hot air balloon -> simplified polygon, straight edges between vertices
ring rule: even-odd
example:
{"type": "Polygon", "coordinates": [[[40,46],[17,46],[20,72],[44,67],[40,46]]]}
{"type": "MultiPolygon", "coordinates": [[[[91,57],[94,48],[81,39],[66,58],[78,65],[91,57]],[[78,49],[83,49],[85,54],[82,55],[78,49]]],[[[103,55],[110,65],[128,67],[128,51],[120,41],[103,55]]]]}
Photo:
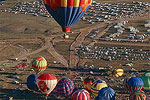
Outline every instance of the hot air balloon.
{"type": "Polygon", "coordinates": [[[68,96],[69,95],[73,92],[74,88],[74,84],[73,81],[69,80],[71,79],[65,78],[61,78],[63,79],[59,80],[58,84],[56,86],[55,91],[59,94],[64,96],[68,96]]]}
{"type": "Polygon", "coordinates": [[[92,94],[94,97],[98,96],[98,94],[99,90],[100,90],[105,87],[107,87],[107,85],[105,81],[101,80],[98,80],[94,82],[91,86],[91,90],[92,94]]]}
{"type": "Polygon", "coordinates": [[[33,67],[35,72],[37,73],[35,74],[38,74],[46,69],[47,65],[47,62],[45,58],[43,57],[36,57],[38,58],[34,58],[32,62],[32,67],[33,67]]]}
{"type": "Polygon", "coordinates": [[[96,100],[115,100],[115,91],[110,87],[105,87],[101,89],[98,93],[98,96],[94,99],[96,100]],[[107,98],[108,99],[106,99],[106,98],[107,98]]]}
{"type": "Polygon", "coordinates": [[[27,81],[27,85],[28,89],[35,91],[38,91],[37,80],[38,75],[34,74],[32,74],[28,76],[27,81]]]}
{"type": "Polygon", "coordinates": [[[122,76],[124,72],[123,69],[115,69],[117,70],[110,71],[109,70],[107,74],[112,77],[118,77],[122,76]]]}
{"type": "Polygon", "coordinates": [[[150,91],[150,72],[146,72],[142,75],[141,76],[140,78],[143,80],[144,84],[143,90],[146,91],[150,91]]]}
{"type": "Polygon", "coordinates": [[[127,88],[128,90],[128,86],[127,83],[130,78],[135,77],[137,76],[135,75],[131,75],[127,77],[126,77],[123,82],[123,84],[126,90],[127,88]]]}
{"type": "Polygon", "coordinates": [[[91,91],[91,86],[94,81],[99,80],[101,79],[96,76],[88,76],[84,81],[84,88],[89,91],[91,91]]]}
{"type": "Polygon", "coordinates": [[[88,91],[84,89],[79,90],[75,91],[72,95],[71,100],[91,100],[90,95],[88,91]]]}
{"type": "Polygon", "coordinates": [[[47,10],[53,17],[62,28],[63,31],[66,32],[70,32],[71,28],[74,24],[80,20],[87,10],[92,2],[92,0],[43,0],[44,4],[47,9],[47,10]]]}
{"type": "Polygon", "coordinates": [[[137,77],[133,77],[129,79],[127,83],[128,89],[130,93],[133,93],[135,91],[140,91],[143,87],[144,84],[141,78],[137,77]]]}
{"type": "Polygon", "coordinates": [[[145,92],[137,91],[133,93],[132,93],[129,98],[129,100],[146,100],[146,95],[143,93],[145,92]]]}
{"type": "Polygon", "coordinates": [[[56,86],[57,82],[57,80],[55,76],[51,74],[45,73],[46,74],[42,74],[38,77],[37,78],[37,83],[38,87],[41,91],[41,92],[47,96],[51,93],[56,86]]]}

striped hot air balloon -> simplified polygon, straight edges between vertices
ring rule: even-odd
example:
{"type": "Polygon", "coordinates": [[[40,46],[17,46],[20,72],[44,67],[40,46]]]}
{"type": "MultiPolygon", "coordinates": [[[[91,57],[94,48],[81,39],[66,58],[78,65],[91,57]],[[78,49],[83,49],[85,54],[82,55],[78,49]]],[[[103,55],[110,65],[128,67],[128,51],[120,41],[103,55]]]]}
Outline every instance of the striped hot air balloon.
{"type": "Polygon", "coordinates": [[[115,95],[116,97],[115,91],[110,87],[105,87],[103,88],[99,91],[98,96],[94,99],[96,100],[115,100],[115,95]],[[106,99],[106,98],[107,98],[108,99],[106,99]]]}
{"type": "Polygon", "coordinates": [[[69,80],[71,79],[66,78],[62,78],[61,81],[60,79],[55,89],[56,92],[61,95],[66,96],[70,95],[73,91],[74,89],[74,85],[73,81],[69,80]]]}
{"type": "Polygon", "coordinates": [[[90,95],[88,91],[84,89],[79,90],[75,91],[72,95],[71,100],[91,100],[90,95]]]}
{"type": "Polygon", "coordinates": [[[32,67],[33,67],[35,72],[37,73],[35,74],[38,74],[46,69],[47,65],[47,62],[45,58],[43,57],[36,57],[38,58],[34,58],[32,62],[32,67]]]}
{"type": "Polygon", "coordinates": [[[37,83],[38,87],[42,92],[44,94],[47,96],[51,93],[56,86],[57,82],[57,80],[55,76],[51,74],[45,73],[46,74],[41,74],[37,79],[37,83]]]}
{"type": "Polygon", "coordinates": [[[145,92],[137,91],[133,93],[132,93],[129,98],[129,100],[146,100],[146,95],[143,93],[145,92]]]}
{"type": "Polygon", "coordinates": [[[107,87],[107,85],[105,81],[101,80],[98,80],[94,82],[91,86],[91,91],[93,96],[95,97],[99,96],[98,95],[99,90],[100,90],[105,87],[107,87]]]}
{"type": "Polygon", "coordinates": [[[91,86],[94,81],[99,80],[101,79],[96,76],[88,76],[84,81],[84,88],[89,91],[91,91],[91,86]]]}
{"type": "Polygon", "coordinates": [[[144,84],[141,78],[137,77],[133,77],[129,79],[127,83],[128,89],[130,93],[133,93],[135,91],[139,91],[143,89],[144,84]]]}
{"type": "Polygon", "coordinates": [[[62,28],[63,31],[66,32],[70,32],[71,28],[74,24],[80,20],[87,10],[92,2],[92,0],[43,0],[44,4],[48,11],[53,17],[56,21],[62,28]]]}

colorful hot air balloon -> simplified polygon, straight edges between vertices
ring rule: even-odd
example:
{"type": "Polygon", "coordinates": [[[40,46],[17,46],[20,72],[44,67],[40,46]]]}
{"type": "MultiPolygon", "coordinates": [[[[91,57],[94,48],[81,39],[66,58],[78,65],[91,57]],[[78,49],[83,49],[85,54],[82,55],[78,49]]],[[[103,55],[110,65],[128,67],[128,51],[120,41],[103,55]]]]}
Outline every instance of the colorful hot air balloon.
{"type": "Polygon", "coordinates": [[[138,91],[134,92],[134,93],[130,95],[129,100],[146,100],[146,95],[143,93],[145,92],[138,91]]]}
{"type": "Polygon", "coordinates": [[[109,70],[107,74],[112,77],[118,77],[122,76],[124,72],[123,69],[115,69],[117,70],[110,71],[109,70]]]}
{"type": "Polygon", "coordinates": [[[84,88],[89,91],[91,91],[91,86],[94,81],[99,80],[101,79],[96,76],[88,76],[84,81],[84,88]]]}
{"type": "Polygon", "coordinates": [[[143,90],[146,91],[150,91],[150,72],[146,72],[142,75],[141,76],[140,78],[143,80],[144,84],[143,90]]]}
{"type": "Polygon", "coordinates": [[[98,93],[98,96],[94,99],[96,100],[115,100],[115,92],[112,88],[108,87],[105,87],[101,89],[98,93]],[[108,99],[106,99],[106,98],[107,98],[108,99]]]}
{"type": "Polygon", "coordinates": [[[127,83],[130,78],[135,77],[137,76],[135,75],[131,75],[127,77],[126,77],[123,82],[123,84],[126,90],[127,88],[128,90],[128,86],[127,83]]]}
{"type": "Polygon", "coordinates": [[[63,31],[66,32],[70,32],[71,28],[74,24],[80,20],[87,10],[92,2],[92,0],[43,0],[44,4],[48,11],[53,17],[62,28],[63,31]]]}
{"type": "Polygon", "coordinates": [[[37,79],[37,83],[38,87],[42,92],[44,94],[47,96],[52,92],[50,91],[54,91],[52,90],[56,87],[57,81],[57,80],[55,76],[51,74],[45,73],[46,74],[41,74],[37,79]]]}
{"type": "Polygon", "coordinates": [[[37,80],[38,75],[34,74],[32,74],[28,76],[27,81],[27,85],[28,89],[35,91],[38,91],[37,80]]]}
{"type": "Polygon", "coordinates": [[[94,82],[91,86],[91,90],[92,94],[94,97],[98,96],[98,94],[99,90],[100,90],[105,87],[107,87],[107,85],[105,81],[101,80],[98,80],[94,82]]]}
{"type": "Polygon", "coordinates": [[[65,78],[61,78],[63,79],[59,80],[58,84],[56,86],[55,91],[61,95],[66,96],[70,95],[73,91],[74,89],[74,85],[73,81],[69,80],[71,79],[65,78]]]}
{"type": "Polygon", "coordinates": [[[75,91],[72,95],[71,100],[91,100],[90,95],[88,91],[84,89],[79,90],[75,91]]]}
{"type": "Polygon", "coordinates": [[[133,93],[135,91],[140,91],[143,87],[144,84],[141,78],[137,77],[133,77],[129,79],[127,83],[128,89],[130,93],[133,93]]]}
{"type": "Polygon", "coordinates": [[[45,58],[43,57],[36,57],[38,58],[34,58],[32,62],[32,67],[33,67],[35,72],[37,73],[35,74],[38,74],[46,69],[47,65],[47,62],[45,58]]]}

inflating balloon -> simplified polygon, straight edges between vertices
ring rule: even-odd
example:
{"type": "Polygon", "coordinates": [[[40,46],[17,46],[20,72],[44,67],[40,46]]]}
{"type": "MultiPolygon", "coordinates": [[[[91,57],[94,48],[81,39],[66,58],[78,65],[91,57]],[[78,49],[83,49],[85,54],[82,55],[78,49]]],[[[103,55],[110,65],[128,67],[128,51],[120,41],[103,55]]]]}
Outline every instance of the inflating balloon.
{"type": "Polygon", "coordinates": [[[79,90],[75,91],[72,95],[71,100],[91,100],[90,95],[88,91],[84,89],[79,90]]]}
{"type": "Polygon", "coordinates": [[[34,58],[32,62],[32,67],[33,67],[35,72],[37,73],[35,74],[38,74],[46,69],[47,65],[47,62],[45,58],[43,57],[36,57],[38,58],[34,58]]]}
{"type": "Polygon", "coordinates": [[[100,90],[105,87],[107,87],[107,85],[105,81],[101,80],[98,80],[94,82],[91,86],[91,90],[92,94],[94,97],[98,96],[98,94],[99,90],[100,90]]]}
{"type": "Polygon", "coordinates": [[[48,11],[53,17],[56,21],[62,28],[63,31],[66,32],[70,32],[72,26],[80,20],[87,10],[92,2],[92,0],[43,0],[44,4],[48,11]]]}
{"type": "Polygon", "coordinates": [[[71,79],[66,78],[62,78],[61,81],[60,79],[56,87],[55,91],[59,94],[64,96],[68,96],[69,95],[73,92],[74,88],[74,84],[73,81],[69,80],[71,79]]]}
{"type": "Polygon", "coordinates": [[[150,91],[150,72],[146,72],[142,75],[141,76],[140,78],[143,80],[144,84],[143,90],[146,91],[150,91]]]}
{"type": "Polygon", "coordinates": [[[99,80],[101,79],[95,76],[88,76],[84,81],[84,88],[89,91],[91,91],[91,86],[94,81],[99,80]]]}
{"type": "Polygon", "coordinates": [[[94,99],[96,100],[115,100],[115,92],[112,88],[108,87],[105,87],[103,88],[99,91],[98,96],[94,99]],[[106,98],[107,98],[108,99],[106,99],[106,98]]]}
{"type": "Polygon", "coordinates": [[[34,74],[32,74],[28,76],[27,81],[27,85],[28,89],[35,91],[38,91],[37,80],[38,75],[34,74]]]}
{"type": "Polygon", "coordinates": [[[57,80],[55,76],[47,73],[40,75],[37,79],[37,83],[38,87],[41,91],[41,92],[47,96],[51,93],[56,86],[57,82],[57,80]]]}

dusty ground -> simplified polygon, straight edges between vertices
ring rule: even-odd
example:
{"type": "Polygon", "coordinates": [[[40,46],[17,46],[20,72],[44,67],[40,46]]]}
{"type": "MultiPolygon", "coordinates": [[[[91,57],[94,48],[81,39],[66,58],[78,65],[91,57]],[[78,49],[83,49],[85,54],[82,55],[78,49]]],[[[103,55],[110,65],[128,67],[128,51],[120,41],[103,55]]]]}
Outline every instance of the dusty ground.
{"type": "MultiPolygon", "coordinates": [[[[0,68],[4,67],[5,71],[0,71],[0,79],[2,79],[5,81],[0,81],[0,100],[8,100],[8,97],[12,97],[16,100],[42,100],[44,97],[40,92],[36,93],[27,90],[26,83],[27,76],[35,72],[29,70],[32,68],[30,63],[34,57],[40,56],[44,56],[48,62],[48,68],[42,73],[48,73],[53,74],[59,79],[64,78],[62,77],[67,77],[73,80],[77,83],[75,79],[74,79],[77,73],[83,74],[83,79],[87,76],[89,72],[74,71],[70,71],[66,70],[66,66],[68,66],[72,69],[78,63],[79,59],[78,57],[74,55],[77,52],[73,48],[82,44],[90,44],[93,40],[86,38],[89,31],[96,28],[100,28],[101,30],[99,36],[105,33],[106,23],[102,23],[95,25],[91,26],[81,21],[78,22],[72,29],[75,33],[70,33],[70,38],[65,42],[62,37],[64,33],[61,32],[61,28],[59,26],[52,18],[36,17],[29,15],[6,13],[1,13],[0,16],[0,64],[11,63],[11,65],[5,66],[0,66],[0,68]],[[28,63],[28,67],[24,70],[20,69],[16,69],[14,66],[22,62],[25,57],[29,59],[28,63]],[[10,83],[14,80],[16,80],[23,83],[24,88],[21,88],[21,90],[14,90],[19,87],[19,84],[14,84],[10,83]],[[17,79],[14,79],[6,77],[11,74],[16,74],[21,78],[17,79]],[[20,59],[17,61],[12,61],[7,59],[18,57],[20,59]],[[53,64],[53,61],[58,61],[62,64],[53,64]],[[48,30],[52,33],[45,33],[46,30],[48,30]],[[69,66],[67,60],[68,61],[71,61],[69,66]],[[24,31],[26,27],[29,30],[24,31]],[[69,51],[70,48],[74,51],[69,51]],[[62,75],[64,73],[67,75],[62,75]],[[52,46],[55,45],[55,47],[52,46]]],[[[120,100],[123,99],[127,100],[129,96],[128,92],[124,90],[122,79],[127,75],[131,74],[129,72],[132,67],[125,66],[121,66],[128,61],[111,61],[97,60],[81,59],[81,65],[87,64],[102,67],[112,66],[114,68],[123,68],[126,72],[123,77],[118,78],[118,79],[110,77],[104,75],[103,76],[104,72],[93,72],[96,74],[102,79],[106,81],[108,85],[112,87],[117,93],[116,100],[120,100]]],[[[127,46],[131,45],[134,48],[149,48],[150,50],[150,44],[135,44],[129,43],[103,42],[99,41],[95,44],[97,45],[110,46],[110,44],[114,46],[127,46]]],[[[150,66],[148,61],[134,61],[132,68],[139,70],[136,73],[138,76],[144,72],[141,70],[148,71],[150,66]]],[[[12,6],[20,0],[7,0],[4,4],[3,8],[8,8],[12,6]]],[[[133,23],[137,22],[139,23],[141,19],[145,20],[150,18],[146,16],[141,18],[141,17],[134,19],[130,19],[132,23],[130,24],[136,25],[133,23]]],[[[55,93],[52,93],[48,98],[51,100],[58,100],[62,99],[64,100],[68,100],[68,98],[61,98],[55,97],[55,93]]],[[[129,2],[129,0],[119,0],[113,2],[129,2]]],[[[146,93],[148,100],[150,100],[150,93],[146,93]]],[[[82,80],[78,83],[83,85],[82,80]]],[[[96,0],[99,1],[105,1],[107,0],[96,0]]],[[[141,0],[145,1],[149,2],[149,0],[141,0]]],[[[32,0],[26,0],[29,1],[34,1],[32,0]]]]}

